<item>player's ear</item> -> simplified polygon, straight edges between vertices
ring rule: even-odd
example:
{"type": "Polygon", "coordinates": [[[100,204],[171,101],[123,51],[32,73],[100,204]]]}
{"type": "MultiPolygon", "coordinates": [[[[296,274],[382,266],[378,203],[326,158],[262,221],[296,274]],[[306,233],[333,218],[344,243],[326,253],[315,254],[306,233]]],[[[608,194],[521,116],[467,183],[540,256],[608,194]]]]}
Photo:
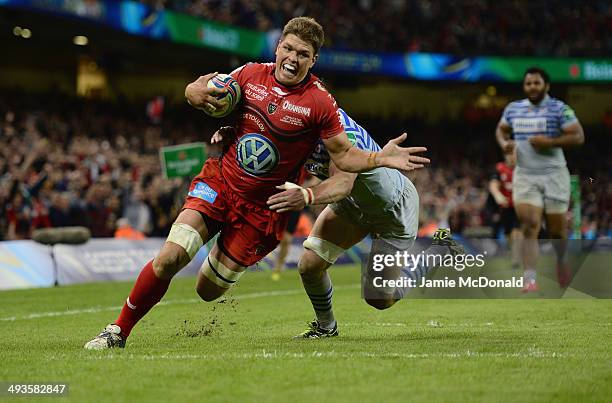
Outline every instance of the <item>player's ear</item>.
{"type": "Polygon", "coordinates": [[[318,59],[318,54],[315,54],[313,57],[313,59],[310,65],[310,68],[312,68],[318,59]]]}
{"type": "Polygon", "coordinates": [[[279,47],[280,47],[282,41],[282,37],[281,36],[278,40],[277,45],[275,49],[275,56],[277,56],[279,47]]]}

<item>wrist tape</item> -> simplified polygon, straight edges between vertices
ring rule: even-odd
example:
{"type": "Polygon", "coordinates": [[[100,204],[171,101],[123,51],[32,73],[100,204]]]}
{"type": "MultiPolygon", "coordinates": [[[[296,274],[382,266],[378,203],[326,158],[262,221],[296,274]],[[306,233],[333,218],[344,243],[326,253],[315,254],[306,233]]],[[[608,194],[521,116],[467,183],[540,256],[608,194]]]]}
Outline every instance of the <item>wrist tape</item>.
{"type": "Polygon", "coordinates": [[[313,204],[315,200],[315,197],[313,192],[311,188],[304,188],[294,183],[290,182],[285,182],[284,187],[286,189],[300,189],[304,198],[305,203],[307,206],[313,204]]]}

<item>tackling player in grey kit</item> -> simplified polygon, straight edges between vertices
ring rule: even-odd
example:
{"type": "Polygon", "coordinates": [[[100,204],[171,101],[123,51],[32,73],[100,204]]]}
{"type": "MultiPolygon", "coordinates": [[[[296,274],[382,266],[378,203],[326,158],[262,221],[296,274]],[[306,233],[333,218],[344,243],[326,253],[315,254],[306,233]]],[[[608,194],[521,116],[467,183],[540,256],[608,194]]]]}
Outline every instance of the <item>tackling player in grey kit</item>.
{"type": "Polygon", "coordinates": [[[524,73],[523,88],[527,98],[510,103],[505,109],[496,129],[496,138],[504,154],[517,150],[517,159],[513,179],[513,201],[523,235],[522,255],[525,272],[525,292],[537,291],[536,274],[536,264],[538,256],[538,247],[537,240],[541,225],[542,213],[546,218],[546,227],[549,237],[556,240],[553,244],[557,255],[557,271],[560,286],[566,287],[571,279],[566,260],[567,225],[565,216],[569,206],[570,192],[570,177],[562,149],[583,144],[584,138],[583,129],[572,108],[561,101],[549,96],[550,82],[549,75],[542,68],[532,67],[524,73]]]}
{"type": "MultiPolygon", "coordinates": [[[[307,171],[322,180],[320,184],[306,189],[287,183],[281,187],[284,191],[270,197],[267,202],[271,209],[281,212],[300,210],[308,204],[328,204],[316,221],[310,235],[304,243],[304,251],[297,266],[306,292],[314,308],[316,318],[303,333],[295,338],[316,338],[337,336],[338,332],[332,309],[333,288],[327,270],[342,253],[370,234],[378,245],[383,247],[386,253],[392,254],[399,250],[409,250],[413,245],[417,235],[418,225],[419,199],[417,191],[413,184],[403,173],[396,169],[378,168],[368,172],[356,174],[341,171],[333,164],[323,144],[319,143],[305,166],[307,171]]],[[[341,123],[354,146],[367,151],[379,151],[379,147],[369,134],[343,111],[339,109],[341,123]]],[[[381,289],[364,289],[365,302],[378,309],[387,309],[404,296],[407,286],[381,289]]],[[[463,251],[450,237],[450,230],[437,230],[431,247],[424,252],[430,255],[458,254],[463,251]]],[[[419,264],[415,267],[403,267],[396,271],[397,275],[412,279],[417,284],[430,268],[423,264],[419,264]]],[[[371,269],[365,276],[373,275],[371,269]]]]}

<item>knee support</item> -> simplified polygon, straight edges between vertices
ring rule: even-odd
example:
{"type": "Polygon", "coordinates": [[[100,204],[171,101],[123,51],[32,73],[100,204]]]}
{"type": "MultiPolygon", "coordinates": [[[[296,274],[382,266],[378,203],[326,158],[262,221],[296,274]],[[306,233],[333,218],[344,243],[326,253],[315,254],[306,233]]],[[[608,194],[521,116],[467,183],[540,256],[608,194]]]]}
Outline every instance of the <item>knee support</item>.
{"type": "Polygon", "coordinates": [[[303,243],[304,248],[308,249],[314,252],[322,259],[326,261],[331,264],[334,264],[337,259],[341,254],[345,252],[344,249],[324,239],[312,236],[309,236],[303,243]]]}
{"type": "Polygon", "coordinates": [[[184,248],[191,260],[203,245],[203,241],[198,231],[189,225],[182,223],[174,223],[167,238],[167,241],[172,242],[184,248]]]}
{"type": "Polygon", "coordinates": [[[228,289],[234,284],[235,284],[244,272],[246,268],[241,266],[237,268],[241,271],[235,271],[230,269],[214,257],[209,255],[201,266],[201,270],[202,274],[217,286],[228,289]]]}

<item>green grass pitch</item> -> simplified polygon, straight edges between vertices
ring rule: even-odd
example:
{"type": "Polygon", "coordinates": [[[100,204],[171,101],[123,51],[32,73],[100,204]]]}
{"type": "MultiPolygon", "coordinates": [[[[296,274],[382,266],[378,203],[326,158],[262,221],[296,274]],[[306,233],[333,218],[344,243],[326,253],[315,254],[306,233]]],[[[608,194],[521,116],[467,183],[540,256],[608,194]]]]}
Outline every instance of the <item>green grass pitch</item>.
{"type": "MultiPolygon", "coordinates": [[[[359,270],[355,267],[338,267],[330,270],[335,287],[334,308],[339,324],[340,338],[316,340],[292,340],[292,336],[302,331],[313,314],[295,271],[285,272],[280,282],[270,282],[269,272],[247,273],[223,303],[198,302],[193,279],[176,279],[162,302],[135,328],[125,350],[94,352],[82,350],[83,344],[115,318],[133,283],[98,283],[57,288],[0,292],[0,381],[33,382],[69,382],[69,394],[58,401],[176,401],[227,402],[428,401],[466,402],[481,401],[603,402],[612,400],[612,301],[588,299],[458,300],[408,299],[385,311],[376,311],[360,299],[359,270]]],[[[4,396],[0,400],[18,401],[4,396]]]]}

